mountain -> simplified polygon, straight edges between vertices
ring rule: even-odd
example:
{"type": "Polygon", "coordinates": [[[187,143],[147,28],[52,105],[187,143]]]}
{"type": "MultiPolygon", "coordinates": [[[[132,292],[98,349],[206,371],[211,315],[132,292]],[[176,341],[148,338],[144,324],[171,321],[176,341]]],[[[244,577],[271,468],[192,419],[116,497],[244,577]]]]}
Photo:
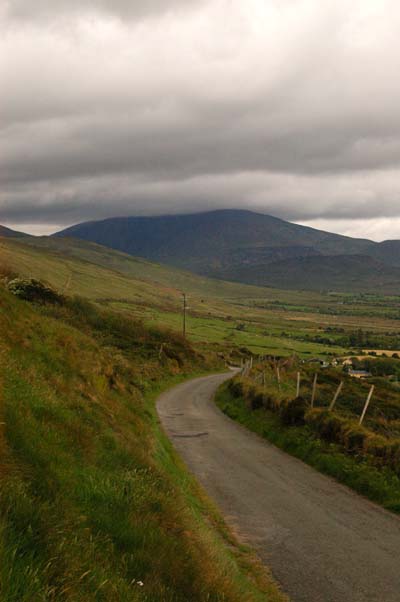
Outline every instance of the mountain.
{"type": "Polygon", "coordinates": [[[342,236],[291,223],[271,216],[240,210],[221,210],[210,212],[185,215],[141,217],[112,218],[101,221],[82,223],[57,233],[56,236],[69,236],[95,242],[133,255],[140,256],[205,273],[233,263],[258,263],[262,261],[269,262],[286,257],[301,256],[313,254],[350,254],[359,253],[374,244],[370,241],[342,236]]]}
{"type": "Polygon", "coordinates": [[[389,240],[379,243],[375,244],[369,251],[369,255],[383,262],[393,266],[400,267],[400,240],[389,240]]]}
{"type": "Polygon", "coordinates": [[[4,226],[0,225],[0,237],[25,237],[30,236],[22,232],[16,231],[15,231],[4,226]]]}
{"type": "Polygon", "coordinates": [[[72,237],[101,244],[126,253],[188,270],[202,275],[267,286],[278,286],[282,288],[309,288],[323,290],[334,288],[338,290],[371,290],[382,281],[387,290],[400,292],[399,275],[395,268],[400,267],[400,241],[389,241],[378,243],[364,239],[356,239],[295,224],[267,215],[241,210],[220,210],[204,213],[169,216],[113,218],[100,221],[82,223],[57,233],[56,237],[72,237]]]}

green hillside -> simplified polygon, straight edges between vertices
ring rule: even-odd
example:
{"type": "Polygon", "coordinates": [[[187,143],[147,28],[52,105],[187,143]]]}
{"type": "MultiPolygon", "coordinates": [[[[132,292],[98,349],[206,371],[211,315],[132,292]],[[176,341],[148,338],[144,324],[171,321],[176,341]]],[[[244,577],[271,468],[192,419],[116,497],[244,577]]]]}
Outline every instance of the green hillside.
{"type": "Polygon", "coordinates": [[[400,315],[398,297],[379,294],[356,294],[282,290],[209,279],[173,268],[152,263],[90,243],[72,239],[32,238],[21,240],[3,237],[0,241],[0,262],[23,275],[45,280],[61,292],[85,296],[100,305],[142,320],[147,324],[166,326],[178,331],[182,329],[182,289],[189,295],[189,306],[187,320],[189,339],[198,346],[211,343],[228,357],[232,350],[243,348],[256,353],[276,355],[288,355],[295,353],[303,357],[348,354],[360,328],[365,332],[364,340],[367,348],[400,349],[400,315]]]}
{"type": "MultiPolygon", "coordinates": [[[[23,245],[14,246],[15,253],[21,254],[27,244],[35,249],[49,251],[60,261],[68,263],[69,258],[77,260],[81,263],[85,261],[132,278],[171,289],[171,284],[174,289],[184,290],[192,293],[205,294],[226,298],[237,298],[262,295],[264,291],[252,286],[242,286],[238,284],[200,276],[184,270],[161,264],[156,263],[137,257],[91,242],[72,238],[32,237],[23,241],[23,245]]],[[[28,252],[27,264],[31,264],[31,252],[28,252]]],[[[36,257],[44,257],[37,253],[36,257]]],[[[12,241],[6,241],[10,245],[12,241]]]]}
{"type": "Polygon", "coordinates": [[[215,357],[198,353],[179,336],[95,307],[86,301],[68,298],[55,305],[35,305],[16,299],[0,285],[0,599],[5,602],[61,601],[68,602],[121,602],[126,601],[167,602],[278,601],[283,599],[248,552],[239,549],[222,522],[179,462],[158,426],[153,401],[160,389],[192,373],[219,367],[215,357]]]}
{"type": "MultiPolygon", "coordinates": [[[[180,331],[182,326],[182,289],[189,293],[188,336],[195,344],[213,343],[229,355],[230,350],[242,347],[255,352],[288,355],[294,352],[301,354],[326,354],[326,346],[315,341],[307,342],[306,337],[310,332],[318,329],[314,312],[325,306],[329,311],[335,300],[327,296],[296,293],[297,308],[302,310],[298,320],[295,313],[288,315],[285,308],[292,296],[284,291],[255,287],[209,279],[171,268],[154,264],[89,243],[63,239],[29,239],[28,243],[13,239],[0,239],[1,260],[11,269],[26,277],[35,277],[46,281],[62,293],[73,295],[78,294],[107,307],[144,320],[147,324],[159,324],[180,331]],[[309,313],[310,324],[303,308],[309,313]],[[286,331],[290,336],[282,335],[282,330],[286,331]]],[[[329,351],[343,354],[345,349],[339,344],[329,351]]]]}

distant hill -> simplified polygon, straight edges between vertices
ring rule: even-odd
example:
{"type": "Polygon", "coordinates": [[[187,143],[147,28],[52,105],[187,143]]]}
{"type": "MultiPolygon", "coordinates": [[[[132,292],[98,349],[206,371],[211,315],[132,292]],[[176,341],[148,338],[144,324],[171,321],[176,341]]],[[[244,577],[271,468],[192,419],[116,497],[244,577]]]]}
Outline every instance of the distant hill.
{"type": "Polygon", "coordinates": [[[376,291],[387,294],[400,294],[400,268],[387,265],[367,255],[349,255],[321,256],[294,258],[274,262],[265,266],[255,266],[234,268],[224,273],[224,277],[230,280],[261,286],[272,286],[278,288],[301,290],[369,292],[376,291]]]}
{"type": "Polygon", "coordinates": [[[384,263],[398,267],[400,267],[400,240],[387,240],[372,246],[369,251],[369,254],[384,263]]]}
{"type": "Polygon", "coordinates": [[[28,235],[24,233],[23,232],[15,231],[4,226],[0,225],[0,237],[27,237],[28,235]]]}
{"type": "Polygon", "coordinates": [[[378,243],[364,239],[356,239],[295,224],[267,215],[241,210],[221,210],[188,215],[112,218],[101,221],[82,223],[57,233],[56,237],[72,237],[101,244],[126,253],[188,270],[203,275],[255,284],[285,288],[356,290],[372,290],[383,277],[384,287],[400,292],[400,276],[394,268],[400,267],[400,241],[389,241],[378,243]],[[375,262],[360,258],[370,257],[375,262]],[[321,260],[328,256],[331,260],[321,260]]]}

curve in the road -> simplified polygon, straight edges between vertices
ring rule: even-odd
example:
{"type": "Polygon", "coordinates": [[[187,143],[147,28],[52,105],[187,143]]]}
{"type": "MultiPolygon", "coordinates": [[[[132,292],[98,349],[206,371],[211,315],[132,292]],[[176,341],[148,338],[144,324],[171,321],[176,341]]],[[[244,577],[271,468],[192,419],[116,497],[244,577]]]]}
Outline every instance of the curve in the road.
{"type": "Polygon", "coordinates": [[[221,509],[227,521],[234,529],[241,540],[252,545],[294,602],[400,602],[400,519],[278,449],[224,416],[212,401],[216,388],[230,376],[221,374],[188,381],[164,393],[158,400],[157,407],[164,428],[188,466],[221,509]]]}

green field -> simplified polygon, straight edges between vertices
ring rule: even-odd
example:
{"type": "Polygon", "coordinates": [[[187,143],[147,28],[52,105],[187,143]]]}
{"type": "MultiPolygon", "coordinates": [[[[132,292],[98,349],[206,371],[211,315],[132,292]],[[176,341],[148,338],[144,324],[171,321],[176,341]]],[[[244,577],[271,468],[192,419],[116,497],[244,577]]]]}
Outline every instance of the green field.
{"type": "Polygon", "coordinates": [[[400,349],[400,319],[399,298],[375,295],[333,294],[304,291],[281,291],[277,289],[256,287],[205,278],[173,268],[152,263],[90,243],[71,239],[31,238],[22,240],[0,239],[1,261],[22,275],[43,279],[63,293],[71,295],[78,294],[103,305],[143,319],[148,323],[166,325],[180,331],[182,325],[182,290],[189,295],[188,336],[195,343],[212,342],[224,348],[242,347],[253,353],[279,355],[297,354],[304,357],[335,355],[344,355],[360,346],[349,339],[359,329],[371,334],[363,347],[389,349],[400,349]]]}

